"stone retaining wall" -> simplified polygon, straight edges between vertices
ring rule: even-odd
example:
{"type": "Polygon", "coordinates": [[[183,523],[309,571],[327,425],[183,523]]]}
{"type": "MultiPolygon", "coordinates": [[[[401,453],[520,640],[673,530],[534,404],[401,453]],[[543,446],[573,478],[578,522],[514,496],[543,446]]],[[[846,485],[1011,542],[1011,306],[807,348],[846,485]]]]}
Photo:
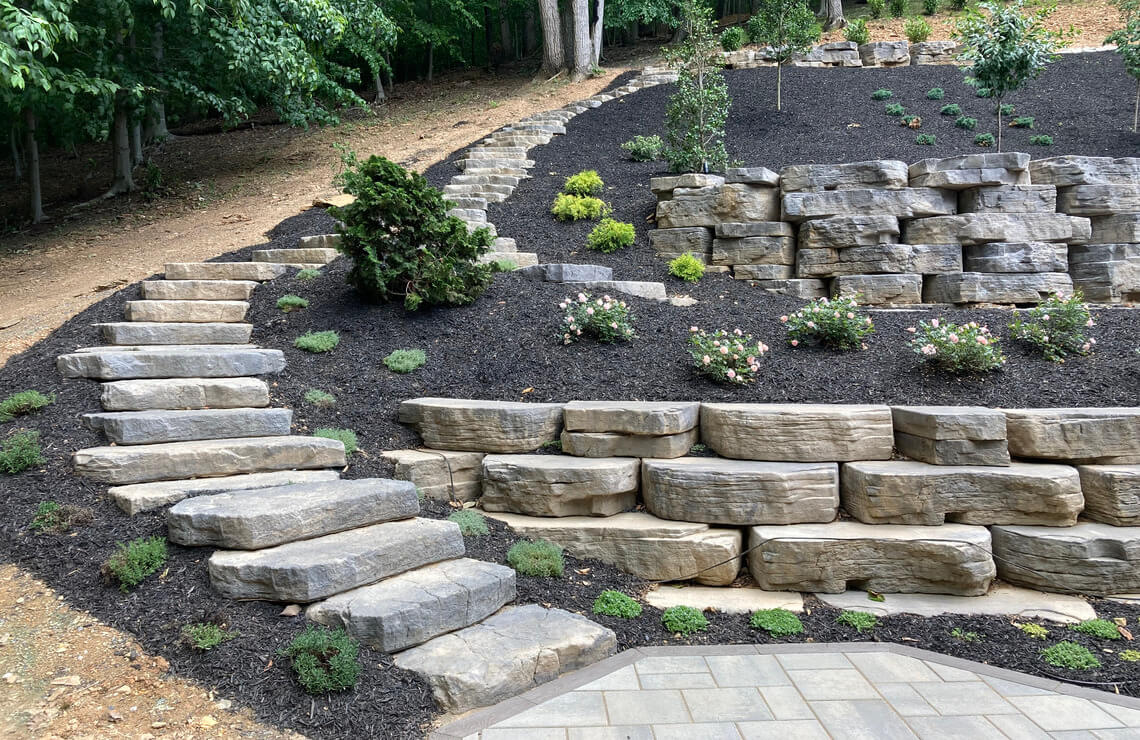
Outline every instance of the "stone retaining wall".
{"type": "Polygon", "coordinates": [[[1076,409],[1017,409],[671,402],[582,402],[539,404],[424,398],[403,402],[399,415],[430,443],[448,450],[402,450],[385,453],[400,478],[411,480],[429,497],[473,501],[524,536],[553,540],[580,556],[598,558],[649,580],[692,580],[709,585],[729,585],[746,569],[761,589],[834,593],[850,588],[973,596],[984,594],[996,576],[1017,584],[1058,592],[1122,593],[1140,591],[1140,408],[1076,409]],[[559,439],[565,454],[535,454],[559,439]],[[714,456],[692,450],[698,438],[714,456]]]}
{"type": "Polygon", "coordinates": [[[1033,304],[1052,293],[1082,289],[1088,302],[1105,303],[1140,301],[1140,158],[1120,158],[1063,156],[1031,161],[1025,153],[982,153],[907,163],[891,160],[786,167],[778,174],[762,167],[729,169],[724,175],[694,174],[652,178],[650,187],[657,197],[656,228],[648,235],[655,252],[664,259],[688,253],[770,291],[809,298],[831,295],[859,295],[866,304],[1033,304]]]}
{"type": "MultiPolygon", "coordinates": [[[[894,67],[912,65],[941,64],[955,64],[957,55],[957,45],[952,41],[932,41],[910,44],[905,40],[871,42],[860,45],[850,41],[832,42],[816,45],[807,53],[794,55],[789,64],[793,66],[812,67],[894,67]]],[[[745,69],[776,65],[771,47],[766,46],[721,53],[726,68],[745,69]]]]}

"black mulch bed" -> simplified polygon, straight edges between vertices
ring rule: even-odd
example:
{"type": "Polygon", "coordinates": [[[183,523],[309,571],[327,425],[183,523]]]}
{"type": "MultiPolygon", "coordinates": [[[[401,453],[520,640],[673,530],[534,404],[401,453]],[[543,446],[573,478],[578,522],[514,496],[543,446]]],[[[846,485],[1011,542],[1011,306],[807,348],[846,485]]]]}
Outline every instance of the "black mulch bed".
{"type": "MultiPolygon", "coordinates": [[[[699,304],[680,308],[632,299],[639,339],[623,346],[560,345],[555,338],[561,288],[500,274],[487,294],[472,306],[407,315],[398,306],[364,306],[343,283],[343,263],[309,284],[285,277],[257,290],[250,314],[256,343],[285,350],[289,368],[272,382],[275,403],[294,407],[297,433],[326,425],[356,429],[362,445],[346,474],[351,477],[388,475],[380,451],[418,444],[416,436],[395,421],[400,400],[427,395],[516,400],[628,399],[979,404],[991,406],[1140,406],[1140,357],[1134,353],[1140,321],[1131,310],[1097,311],[1097,353],[1055,366],[1014,345],[1007,346],[1008,370],[983,378],[949,378],[920,367],[904,340],[916,314],[880,312],[870,351],[840,354],[785,346],[778,318],[801,302],[763,293],[722,275],[709,275],[696,286],[668,283],[670,293],[690,293],[699,304]],[[772,346],[758,384],[742,388],[723,388],[692,375],[684,348],[691,325],[741,327],[772,346]],[[328,355],[309,355],[292,348],[292,339],[308,330],[339,330],[342,344],[328,355]],[[380,360],[394,348],[425,348],[429,364],[408,376],[389,373],[380,360]],[[305,407],[301,396],[309,388],[330,390],[339,400],[331,411],[305,407]],[[284,316],[273,305],[286,292],[307,297],[310,308],[284,316]]],[[[47,460],[40,469],[0,480],[3,495],[2,556],[39,576],[75,605],[137,636],[148,651],[167,657],[175,673],[209,685],[271,723],[317,737],[419,737],[435,715],[429,692],[420,680],[391,666],[390,658],[365,649],[361,682],[353,691],[313,701],[302,692],[276,653],[302,626],[302,619],[278,617],[279,606],[222,600],[209,587],[205,564],[209,551],[172,546],[166,578],[152,577],[127,596],[101,582],[97,569],[119,542],[164,532],[160,515],[125,516],[103,498],[104,487],[72,477],[68,461],[72,451],[104,442],[80,425],[79,414],[98,409],[98,384],[60,379],[53,368],[56,355],[99,342],[91,323],[120,320],[124,301],[139,297],[133,285],[95,304],[0,370],[0,397],[28,387],[58,394],[58,402],[37,415],[0,426],[0,435],[22,427],[41,431],[47,460]],[[91,507],[95,521],[69,534],[33,536],[26,527],[41,500],[91,507]],[[178,642],[182,624],[222,618],[241,634],[212,653],[195,654],[178,642]]],[[[613,264],[625,279],[665,279],[645,239],[644,219],[653,209],[646,182],[661,166],[621,160],[616,145],[659,119],[668,87],[645,90],[574,119],[568,134],[535,151],[535,176],[490,215],[501,231],[546,258],[613,264]],[[580,248],[589,225],[558,225],[545,212],[563,176],[585,167],[597,168],[607,180],[617,215],[638,224],[638,243],[615,256],[589,255],[580,248]]],[[[902,71],[788,70],[785,96],[790,110],[778,119],[780,138],[762,135],[778,121],[768,109],[767,69],[729,74],[737,102],[730,123],[734,158],[775,168],[793,162],[932,156],[974,150],[938,129],[939,147],[915,147],[867,101],[870,90],[884,85],[926,118],[924,91],[935,84],[962,91],[953,68],[924,67],[902,71]],[[809,93],[817,93],[830,84],[850,102],[812,109],[809,93]]],[[[834,625],[835,610],[811,601],[805,640],[889,639],[1001,666],[1140,694],[1140,669],[1102,653],[1102,670],[1070,674],[1039,661],[1040,646],[999,618],[889,618],[869,637],[834,625]],[[986,635],[984,642],[966,643],[948,636],[952,626],[986,635]]],[[[1113,56],[1065,57],[1014,103],[1037,119],[1056,135],[1059,145],[1043,153],[1134,154],[1137,138],[1119,131],[1126,101],[1109,100],[1109,92],[1128,88],[1113,56]]],[[[519,578],[520,601],[551,604],[586,613],[604,587],[642,594],[648,584],[602,564],[570,558],[560,581],[519,578]]],[[[681,640],[665,633],[653,608],[637,621],[597,618],[617,632],[620,646],[765,641],[740,618],[712,614],[710,631],[681,640]]],[[[253,248],[292,248],[298,236],[331,231],[333,219],[315,209],[285,221],[270,234],[270,242],[223,256],[222,260],[245,260],[253,248]]],[[[470,555],[501,562],[513,538],[493,521],[491,537],[469,540],[470,555]]],[[[939,311],[947,320],[982,320],[1003,334],[1008,311],[939,311]]],[[[1137,607],[1094,601],[1101,616],[1140,618],[1137,607]]],[[[1092,639],[1055,626],[1053,634],[1101,649],[1092,639]]],[[[963,92],[946,95],[973,112],[980,104],[963,92]]],[[[448,508],[430,503],[425,515],[445,516],[448,508]]]]}

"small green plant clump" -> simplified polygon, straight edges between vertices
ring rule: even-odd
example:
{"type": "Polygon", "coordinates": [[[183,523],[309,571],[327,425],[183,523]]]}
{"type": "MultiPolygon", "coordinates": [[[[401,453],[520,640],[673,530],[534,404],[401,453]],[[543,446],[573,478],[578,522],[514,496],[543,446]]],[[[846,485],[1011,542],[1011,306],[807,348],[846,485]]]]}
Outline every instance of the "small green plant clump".
{"type": "Polygon", "coordinates": [[[15,475],[44,462],[39,432],[30,430],[22,430],[10,434],[0,445],[0,472],[11,475],[15,475]]]}
{"type": "Polygon", "coordinates": [[[91,509],[69,504],[61,505],[53,501],[44,501],[38,505],[36,513],[30,523],[28,528],[40,533],[63,533],[75,526],[91,522],[94,518],[94,514],[91,509]]]}
{"type": "Polygon", "coordinates": [[[942,106],[939,113],[944,116],[959,116],[962,114],[962,110],[959,104],[952,103],[942,106]]]}
{"type": "Polygon", "coordinates": [[[1049,630],[1041,625],[1033,623],[1026,623],[1024,624],[1016,625],[1024,634],[1033,639],[1046,639],[1049,634],[1049,630]]]}
{"type": "Polygon", "coordinates": [[[1132,649],[1128,649],[1121,652],[1118,657],[1122,661],[1131,663],[1136,662],[1140,662],[1140,651],[1132,649]]]}
{"type": "Polygon", "coordinates": [[[1041,654],[1046,663],[1055,667],[1066,668],[1072,670],[1086,670],[1101,667],[1101,662],[1089,649],[1080,644],[1068,641],[1064,641],[1042,650],[1041,654]]]}
{"type": "Polygon", "coordinates": [[[974,322],[958,325],[935,318],[930,321],[920,321],[918,326],[906,329],[915,336],[911,340],[912,349],[922,360],[950,373],[958,374],[987,372],[999,369],[1004,365],[1005,359],[1000,350],[998,339],[990,333],[987,327],[974,322]]]}
{"type": "Polygon", "coordinates": [[[586,293],[579,293],[576,299],[566,298],[558,306],[564,313],[559,329],[559,335],[564,345],[579,341],[583,337],[591,337],[602,343],[613,343],[619,341],[630,341],[636,336],[633,327],[633,317],[626,302],[613,299],[607,295],[597,299],[586,293]]]}
{"type": "Polygon", "coordinates": [[[877,20],[884,17],[886,9],[886,0],[868,0],[868,8],[872,18],[877,20]]]}
{"type": "Polygon", "coordinates": [[[967,631],[955,626],[950,632],[950,636],[961,641],[969,643],[977,643],[983,641],[983,637],[979,633],[972,631],[967,631]]]}
{"type": "Polygon", "coordinates": [[[587,245],[589,249],[606,253],[610,253],[632,245],[635,239],[635,232],[633,224],[617,221],[611,218],[605,218],[592,230],[587,239],[587,245]]]}
{"type": "Polygon", "coordinates": [[[295,278],[303,282],[309,282],[318,278],[322,275],[320,269],[309,268],[305,268],[297,271],[295,278]]]}
{"type": "Polygon", "coordinates": [[[358,659],[359,645],[341,628],[332,629],[311,625],[281,650],[280,654],[291,659],[291,664],[299,682],[306,692],[316,695],[348,689],[355,685],[360,672],[358,659]]]}
{"type": "Polygon", "coordinates": [[[1026,311],[1018,312],[1009,326],[1012,338],[1036,346],[1048,360],[1062,363],[1069,355],[1088,355],[1097,340],[1085,336],[1085,330],[1096,325],[1081,294],[1078,290],[1066,297],[1060,294],[1053,294],[1037,306],[1026,311]]]}
{"type": "Polygon", "coordinates": [[[720,36],[720,43],[723,50],[730,52],[735,51],[740,49],[748,39],[747,34],[744,28],[737,26],[733,26],[724,30],[720,36]]]}
{"type": "Polygon", "coordinates": [[[1042,134],[1040,135],[1033,135],[1029,137],[1029,144],[1036,146],[1052,146],[1054,142],[1053,137],[1049,135],[1042,134]]]}
{"type": "Polygon", "coordinates": [[[923,0],[923,11],[925,15],[932,16],[936,14],[938,9],[938,0],[923,0]]]}
{"type": "Polygon", "coordinates": [[[405,374],[410,373],[423,366],[426,362],[426,354],[423,350],[417,349],[398,349],[383,358],[383,363],[390,371],[401,374],[405,374]]]}
{"type": "Polygon", "coordinates": [[[701,631],[707,630],[709,622],[701,610],[688,606],[678,605],[666,609],[662,614],[661,620],[666,629],[673,633],[678,633],[685,636],[701,631]]]}
{"type": "Polygon", "coordinates": [[[737,384],[745,384],[753,381],[760,368],[759,361],[768,350],[768,346],[736,328],[731,332],[719,329],[710,334],[704,330],[694,326],[690,330],[688,351],[698,372],[716,381],[737,384]]]}
{"type": "Polygon", "coordinates": [[[1094,618],[1096,619],[1085,620],[1078,624],[1072,626],[1072,630],[1101,639],[1110,640],[1120,640],[1121,636],[1115,623],[1106,619],[1094,618]]]}
{"type": "Polygon", "coordinates": [[[865,19],[852,19],[843,30],[843,34],[846,41],[853,42],[859,45],[869,43],[871,39],[871,35],[865,19]]]}
{"type": "Polygon", "coordinates": [[[933,134],[923,133],[916,136],[915,143],[919,145],[936,145],[936,136],[933,134]]]}
{"type": "Polygon", "coordinates": [[[884,110],[887,115],[900,117],[906,114],[905,107],[899,103],[890,103],[885,106],[884,110]]]}
{"type": "Polygon", "coordinates": [[[814,345],[819,344],[835,349],[850,349],[865,348],[864,339],[875,331],[873,322],[860,308],[855,298],[848,296],[831,299],[825,298],[816,299],[794,313],[780,317],[780,321],[786,326],[789,345],[796,347],[802,343],[814,345]]]}
{"type": "Polygon", "coordinates": [[[167,560],[167,542],[165,538],[156,536],[148,538],[138,538],[126,544],[120,542],[116,543],[116,552],[103,564],[101,569],[105,579],[117,581],[122,592],[127,593],[130,588],[139,584],[148,576],[157,571],[167,560]]]}
{"type": "Polygon", "coordinates": [[[60,519],[60,513],[61,506],[57,503],[53,501],[44,501],[39,504],[35,515],[29,525],[30,529],[37,531],[48,531],[53,530],[59,525],[60,519]]]}
{"type": "Polygon", "coordinates": [[[934,87],[927,91],[925,97],[930,100],[941,100],[945,98],[945,93],[943,89],[938,87],[934,87]]]}
{"type": "Polygon", "coordinates": [[[930,24],[924,19],[920,17],[914,17],[906,20],[904,24],[904,34],[910,43],[920,43],[924,42],[930,37],[932,30],[930,24]]]}
{"type": "Polygon", "coordinates": [[[489,528],[486,521],[486,517],[477,511],[470,509],[466,509],[454,512],[448,516],[448,520],[453,522],[458,525],[463,536],[485,536],[489,534],[489,528]]]}
{"type": "Polygon", "coordinates": [[[784,637],[804,633],[804,627],[798,616],[789,610],[778,608],[753,611],[750,615],[749,622],[753,628],[766,630],[772,637],[784,637]]]}
{"type": "Polygon", "coordinates": [[[338,346],[340,340],[339,335],[336,331],[327,330],[325,331],[313,332],[311,331],[298,337],[294,341],[294,347],[310,353],[323,353],[330,352],[338,346]]]}
{"type": "Polygon", "coordinates": [[[11,395],[0,401],[0,423],[10,421],[16,417],[34,413],[54,403],[56,399],[55,394],[47,395],[35,390],[26,390],[11,395]]]}
{"type": "Polygon", "coordinates": [[[499,273],[511,272],[518,269],[518,265],[515,261],[508,259],[497,259],[490,263],[494,272],[499,273]]]}
{"type": "Polygon", "coordinates": [[[956,117],[954,125],[958,128],[969,130],[974,130],[976,127],[978,122],[976,118],[963,115],[956,117]]]}
{"type": "Polygon", "coordinates": [[[567,177],[563,186],[562,192],[570,195],[587,196],[600,194],[605,187],[602,179],[595,170],[584,170],[574,175],[567,177]]]}
{"type": "Polygon", "coordinates": [[[287,313],[297,310],[307,308],[309,304],[308,300],[292,294],[280,297],[275,304],[282,312],[287,313]]]}
{"type": "Polygon", "coordinates": [[[592,220],[598,219],[609,212],[609,208],[601,199],[590,196],[583,196],[561,193],[556,196],[550,212],[559,220],[563,221],[592,220]]]}
{"type": "Polygon", "coordinates": [[[877,101],[884,101],[892,98],[894,94],[890,89],[881,88],[874,91],[871,95],[871,99],[877,101]]]}
{"type": "Polygon", "coordinates": [[[1009,127],[1028,129],[1033,129],[1035,126],[1035,118],[1031,116],[1020,116],[1015,118],[1009,123],[1009,127]]]}
{"type": "Polygon", "coordinates": [[[195,623],[184,626],[180,632],[184,643],[191,648],[200,651],[207,651],[236,636],[236,633],[232,633],[226,630],[220,625],[213,623],[195,623]]]}
{"type": "Polygon", "coordinates": [[[995,108],[995,115],[999,114],[1003,116],[1012,116],[1015,112],[1015,106],[1012,104],[1001,104],[995,108]]]}
{"type": "Polygon", "coordinates": [[[901,18],[905,16],[908,8],[908,0],[888,0],[888,7],[890,14],[893,18],[901,18]]]}
{"type": "Polygon", "coordinates": [[[562,440],[557,439],[545,443],[539,447],[539,451],[554,454],[562,454],[563,450],[562,440]]]}
{"type": "Polygon", "coordinates": [[[951,8],[956,11],[961,11],[965,9],[969,1],[970,0],[949,0],[951,8]]]}
{"type": "Polygon", "coordinates": [[[850,627],[861,633],[873,630],[878,624],[878,618],[873,614],[866,612],[851,610],[844,610],[837,618],[837,623],[850,627]]]}
{"type": "Polygon", "coordinates": [[[664,144],[660,136],[655,135],[649,136],[636,135],[630,140],[622,144],[621,148],[629,153],[630,157],[636,161],[652,161],[659,158],[664,144]]]}
{"type": "Polygon", "coordinates": [[[974,141],[975,145],[983,147],[991,147],[995,145],[995,139],[992,133],[983,133],[975,136],[974,141]]]}
{"type": "Polygon", "coordinates": [[[602,591],[593,604],[593,613],[609,616],[630,619],[639,617],[642,612],[641,604],[627,595],[618,591],[610,589],[602,591]]]}
{"type": "Polygon", "coordinates": [[[316,389],[309,389],[304,395],[304,400],[306,404],[320,408],[331,408],[335,406],[336,402],[336,398],[332,394],[322,390],[316,389]]]}
{"type": "Polygon", "coordinates": [[[704,263],[690,253],[686,253],[669,261],[669,271],[671,275],[689,283],[697,283],[703,276],[706,268],[704,263]]]}
{"type": "Polygon", "coordinates": [[[564,561],[563,550],[560,546],[543,539],[533,541],[523,540],[515,543],[508,551],[506,558],[508,564],[521,574],[534,577],[558,578],[562,576],[564,569],[564,561]]]}
{"type": "Polygon", "coordinates": [[[356,434],[353,430],[348,429],[330,428],[319,428],[313,431],[313,436],[323,438],[339,441],[344,445],[346,456],[353,454],[358,448],[358,442],[356,434]]]}

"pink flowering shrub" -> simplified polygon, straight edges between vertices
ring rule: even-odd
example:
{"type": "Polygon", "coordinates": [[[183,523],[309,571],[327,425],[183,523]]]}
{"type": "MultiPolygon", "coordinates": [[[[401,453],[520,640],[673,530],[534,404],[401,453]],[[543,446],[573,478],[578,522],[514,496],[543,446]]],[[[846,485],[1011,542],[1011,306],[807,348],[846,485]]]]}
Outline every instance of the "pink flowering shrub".
{"type": "Polygon", "coordinates": [[[1095,324],[1079,290],[1072,295],[1067,297],[1059,293],[1053,295],[1037,306],[1027,311],[1017,313],[1009,327],[1013,338],[1036,346],[1052,362],[1064,362],[1064,358],[1070,355],[1087,355],[1097,341],[1093,338],[1086,338],[1085,330],[1095,324]]]}
{"type": "Polygon", "coordinates": [[[911,327],[906,330],[914,336],[910,344],[921,359],[949,372],[958,374],[986,372],[1002,368],[1006,360],[1001,353],[997,337],[991,334],[987,327],[978,325],[975,321],[960,325],[933,319],[929,322],[919,322],[918,327],[911,327]]]}
{"type": "Polygon", "coordinates": [[[837,349],[867,348],[863,340],[875,330],[870,317],[860,312],[855,297],[838,297],[834,299],[821,298],[811,302],[795,313],[779,318],[786,325],[788,341],[793,347],[802,344],[820,344],[837,349]]]}
{"type": "Polygon", "coordinates": [[[768,346],[753,339],[752,335],[744,334],[739,328],[731,332],[719,329],[711,334],[693,325],[690,329],[689,344],[689,351],[697,371],[717,381],[739,384],[743,384],[753,381],[760,368],[759,361],[768,350],[768,346]]]}
{"type": "Polygon", "coordinates": [[[558,306],[565,313],[559,331],[563,344],[569,344],[577,341],[583,337],[592,337],[603,343],[612,343],[618,341],[628,341],[636,336],[631,324],[633,319],[626,302],[613,299],[607,295],[597,299],[586,293],[579,293],[576,298],[566,298],[558,306]]]}

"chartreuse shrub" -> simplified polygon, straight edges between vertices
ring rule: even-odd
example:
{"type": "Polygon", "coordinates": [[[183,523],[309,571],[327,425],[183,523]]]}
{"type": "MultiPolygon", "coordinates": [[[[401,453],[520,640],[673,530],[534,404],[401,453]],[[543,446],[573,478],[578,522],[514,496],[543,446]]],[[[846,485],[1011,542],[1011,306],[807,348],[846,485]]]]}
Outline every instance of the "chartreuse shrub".
{"type": "Polygon", "coordinates": [[[974,141],[975,145],[983,147],[991,147],[995,145],[995,137],[989,133],[983,133],[975,136],[974,141]]]}
{"type": "Polygon", "coordinates": [[[936,138],[935,134],[923,133],[916,136],[915,143],[919,145],[934,145],[936,142],[936,138]]]}
{"type": "Polygon", "coordinates": [[[851,610],[844,610],[836,619],[837,623],[850,627],[861,633],[874,629],[878,624],[878,618],[873,614],[866,612],[851,610]]]}
{"type": "Polygon", "coordinates": [[[477,263],[478,258],[488,251],[492,238],[488,230],[481,228],[469,233],[465,222],[447,215],[448,206],[440,191],[430,186],[422,175],[409,171],[386,159],[374,156],[360,163],[352,153],[344,158],[348,167],[337,179],[346,192],[356,196],[354,203],[331,210],[332,215],[343,222],[338,249],[353,260],[346,279],[365,300],[380,302],[401,300],[406,310],[414,311],[422,305],[467,305],[477,299],[492,282],[492,266],[477,263]]]}
{"type": "Polygon", "coordinates": [[[586,219],[591,220],[597,219],[609,212],[608,206],[598,198],[590,196],[583,196],[561,193],[556,196],[550,212],[558,219],[562,221],[574,221],[586,219]]]}
{"type": "Polygon", "coordinates": [[[670,274],[687,282],[692,283],[698,282],[704,274],[705,270],[705,264],[699,259],[695,257],[690,253],[686,253],[671,260],[668,265],[670,274]]]}
{"type": "Polygon", "coordinates": [[[661,616],[662,625],[671,632],[687,636],[696,632],[707,630],[708,621],[701,610],[687,606],[680,605],[666,608],[661,616]]]}
{"type": "Polygon", "coordinates": [[[745,384],[754,380],[760,368],[759,361],[768,350],[768,346],[737,328],[731,332],[721,329],[709,333],[693,325],[690,329],[688,350],[693,361],[694,368],[700,373],[716,381],[737,384],[745,384]]]}
{"type": "Polygon", "coordinates": [[[977,119],[969,116],[961,115],[955,119],[955,127],[970,130],[976,129],[977,124],[977,119]]]}
{"type": "Polygon", "coordinates": [[[660,136],[655,135],[649,136],[636,135],[630,140],[622,144],[621,148],[629,153],[630,157],[636,161],[652,161],[659,158],[664,144],[660,136]]]}
{"type": "Polygon", "coordinates": [[[788,610],[780,608],[760,610],[752,612],[749,622],[753,628],[766,630],[772,637],[782,637],[800,634],[804,631],[804,627],[797,615],[788,610]]]}
{"type": "Polygon", "coordinates": [[[516,543],[509,549],[506,557],[508,564],[518,572],[528,576],[554,578],[562,576],[564,568],[563,548],[544,539],[533,541],[522,540],[516,543]]]}
{"type": "Polygon", "coordinates": [[[886,8],[886,0],[868,0],[868,8],[873,19],[880,19],[884,16],[886,8]]]}
{"type": "Polygon", "coordinates": [[[962,114],[962,110],[959,104],[953,103],[942,106],[939,113],[944,116],[959,116],[962,114]]]}
{"type": "Polygon", "coordinates": [[[103,577],[119,582],[121,592],[125,593],[138,584],[149,575],[157,571],[167,561],[167,542],[165,538],[156,536],[148,538],[138,538],[126,544],[120,542],[116,543],[116,551],[102,566],[103,577]]]}
{"type": "Polygon", "coordinates": [[[286,313],[305,308],[309,306],[309,301],[298,296],[289,294],[291,295],[285,295],[279,298],[276,303],[277,308],[286,313]]]}
{"type": "Polygon", "coordinates": [[[10,434],[0,445],[0,472],[11,475],[20,473],[27,469],[44,462],[39,432],[30,430],[23,430],[10,434]]]}
{"type": "Polygon", "coordinates": [[[1029,310],[1016,312],[1014,321],[1009,325],[1012,338],[1036,346],[1046,358],[1054,362],[1063,362],[1068,355],[1087,355],[1095,343],[1095,339],[1086,337],[1085,330],[1095,325],[1087,306],[1083,301],[1083,294],[1079,290],[1066,297],[1054,293],[1037,306],[1029,310]]]}
{"type": "Polygon", "coordinates": [[[587,245],[590,249],[604,253],[610,253],[633,244],[635,237],[635,231],[632,224],[617,221],[611,218],[605,218],[592,230],[587,239],[587,245]]]}
{"type": "Polygon", "coordinates": [[[322,390],[316,389],[309,389],[304,395],[304,400],[306,404],[320,408],[330,408],[336,405],[336,398],[332,394],[322,390]]]}
{"type": "Polygon", "coordinates": [[[1101,662],[1089,649],[1084,646],[1074,642],[1064,641],[1051,646],[1042,650],[1041,654],[1046,663],[1052,666],[1066,668],[1072,670],[1086,670],[1101,667],[1101,662]]]}
{"type": "Polygon", "coordinates": [[[323,438],[339,441],[344,445],[346,456],[355,452],[358,448],[358,442],[356,434],[353,430],[336,428],[319,428],[313,431],[313,436],[323,438]]]}
{"type": "Polygon", "coordinates": [[[463,536],[484,536],[489,534],[489,528],[487,524],[485,516],[479,512],[472,509],[466,509],[454,512],[448,516],[448,520],[457,524],[463,536]]]}
{"type": "Polygon", "coordinates": [[[926,41],[929,37],[932,31],[930,24],[924,19],[920,17],[914,17],[906,20],[904,24],[904,34],[910,43],[921,43],[926,41]]]}
{"type": "Polygon", "coordinates": [[[905,107],[899,103],[890,103],[885,106],[884,110],[887,115],[902,117],[905,113],[905,107]]]}
{"type": "Polygon", "coordinates": [[[877,101],[884,101],[892,98],[894,94],[890,89],[881,88],[874,91],[871,95],[871,99],[877,101]]]}
{"type": "Polygon", "coordinates": [[[940,100],[944,99],[945,95],[944,90],[938,87],[934,87],[927,91],[925,97],[930,100],[940,100]]]}
{"type": "Polygon", "coordinates": [[[788,341],[794,347],[802,344],[820,344],[835,349],[850,349],[865,348],[864,339],[874,332],[873,321],[860,308],[854,297],[845,296],[832,299],[822,298],[813,301],[794,313],[780,317],[781,322],[786,325],[788,341]]]}
{"type": "Polygon", "coordinates": [[[948,372],[957,374],[986,372],[999,369],[1004,365],[1005,359],[1000,350],[998,339],[990,333],[987,327],[974,322],[958,325],[935,318],[928,322],[922,321],[916,326],[906,330],[914,335],[910,343],[913,350],[922,360],[948,372]]]}
{"type": "Polygon", "coordinates": [[[690,32],[682,43],[666,50],[666,59],[679,71],[676,88],[667,105],[665,126],[666,134],[662,155],[673,172],[706,172],[723,170],[727,166],[728,156],[725,144],[725,128],[730,102],[726,81],[721,70],[723,63],[717,38],[714,34],[711,10],[698,0],[680,0],[681,20],[690,32]]]}
{"type": "Polygon", "coordinates": [[[1042,134],[1040,135],[1033,135],[1029,137],[1029,144],[1037,146],[1050,146],[1054,143],[1053,136],[1042,134]]]}
{"type": "Polygon", "coordinates": [[[1040,625],[1033,623],[1026,623],[1024,624],[1015,625],[1025,634],[1032,639],[1046,639],[1049,633],[1048,629],[1040,625]]]}
{"type": "Polygon", "coordinates": [[[339,343],[339,335],[336,331],[329,330],[325,331],[315,332],[310,331],[305,334],[298,337],[294,340],[294,347],[312,353],[323,353],[331,351],[337,347],[339,343]]]}
{"type": "Polygon", "coordinates": [[[579,293],[576,299],[566,298],[558,306],[564,313],[559,329],[559,333],[564,345],[578,341],[583,337],[591,337],[602,343],[613,343],[619,341],[630,341],[636,336],[632,327],[633,318],[625,301],[616,300],[607,295],[597,299],[586,293],[579,293]]]}
{"type": "Polygon", "coordinates": [[[93,520],[94,515],[91,509],[69,504],[61,505],[53,501],[43,501],[38,506],[36,512],[28,527],[36,532],[45,533],[49,532],[58,533],[66,532],[74,526],[88,523],[93,520]]]}
{"type": "Polygon", "coordinates": [[[36,390],[27,390],[12,394],[0,401],[0,422],[10,421],[16,417],[34,413],[54,403],[56,398],[54,394],[46,395],[36,390]]]}
{"type": "Polygon", "coordinates": [[[401,374],[405,374],[410,373],[426,364],[426,355],[424,351],[419,349],[398,349],[386,356],[383,360],[384,365],[391,371],[401,374]]]}
{"type": "Polygon", "coordinates": [[[1136,662],[1140,662],[1140,651],[1129,649],[1121,652],[1118,657],[1123,661],[1131,663],[1136,662]]]}
{"type": "Polygon", "coordinates": [[[593,604],[593,613],[602,615],[632,619],[642,615],[642,606],[636,600],[623,593],[612,589],[602,591],[593,604]]]}
{"type": "Polygon", "coordinates": [[[1121,639],[1120,633],[1115,623],[1105,619],[1096,618],[1094,619],[1086,620],[1072,626],[1072,630],[1101,639],[1110,640],[1117,640],[1121,639]]]}
{"type": "Polygon", "coordinates": [[[341,628],[332,629],[310,625],[281,650],[280,654],[291,659],[291,664],[299,682],[306,692],[316,695],[345,690],[355,685],[361,670],[358,661],[359,645],[341,628]]]}
{"type": "Polygon", "coordinates": [[[585,170],[567,177],[562,188],[562,192],[570,195],[587,196],[600,194],[605,187],[602,179],[595,170],[585,170]]]}
{"type": "Polygon", "coordinates": [[[852,19],[843,30],[843,34],[846,41],[853,42],[859,45],[869,43],[872,38],[865,19],[852,19]]]}
{"type": "Polygon", "coordinates": [[[295,277],[303,282],[308,282],[316,279],[321,276],[321,271],[319,269],[309,268],[305,268],[298,271],[295,277]]]}
{"type": "Polygon", "coordinates": [[[195,650],[206,651],[213,649],[222,643],[238,635],[228,631],[218,624],[208,622],[206,623],[196,623],[185,625],[180,632],[184,643],[195,650]]]}
{"type": "Polygon", "coordinates": [[[746,31],[742,27],[736,26],[725,29],[720,36],[720,41],[722,49],[729,52],[735,51],[740,49],[748,39],[746,31]]]}

